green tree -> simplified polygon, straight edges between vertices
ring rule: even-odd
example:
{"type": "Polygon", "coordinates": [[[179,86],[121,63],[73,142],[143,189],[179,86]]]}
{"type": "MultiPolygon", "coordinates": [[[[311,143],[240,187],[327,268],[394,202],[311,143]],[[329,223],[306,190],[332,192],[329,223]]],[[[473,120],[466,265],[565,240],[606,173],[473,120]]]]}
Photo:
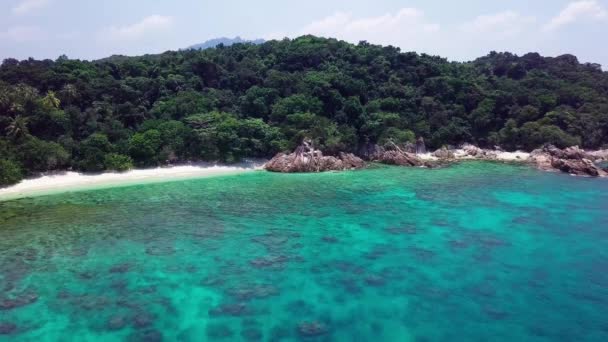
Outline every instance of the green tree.
{"type": "Polygon", "coordinates": [[[98,172],[105,169],[105,156],[113,150],[113,146],[109,141],[106,135],[98,133],[94,133],[84,140],[81,144],[78,155],[79,155],[79,159],[77,163],[77,166],[80,170],[92,172],[98,172]]]}
{"type": "Polygon", "coordinates": [[[18,115],[11,119],[6,129],[6,135],[14,141],[18,141],[23,139],[29,135],[29,130],[28,125],[29,119],[20,115],[18,115]]]}
{"type": "Polygon", "coordinates": [[[135,161],[137,165],[146,166],[158,164],[162,158],[159,154],[162,144],[162,140],[161,133],[154,128],[143,133],[137,133],[130,138],[129,145],[129,154],[135,161]]]}
{"type": "Polygon", "coordinates": [[[133,168],[133,160],[129,156],[113,153],[105,155],[104,162],[105,169],[110,170],[122,172],[129,170],[133,168]]]}
{"type": "Polygon", "coordinates": [[[8,159],[0,159],[0,186],[5,186],[15,184],[22,180],[23,176],[21,169],[18,164],[18,163],[12,160],[8,159]]]}
{"type": "Polygon", "coordinates": [[[28,139],[21,145],[19,147],[17,154],[23,166],[30,172],[42,172],[64,168],[69,164],[70,156],[68,152],[60,145],[54,142],[48,142],[33,137],[28,139]]]}

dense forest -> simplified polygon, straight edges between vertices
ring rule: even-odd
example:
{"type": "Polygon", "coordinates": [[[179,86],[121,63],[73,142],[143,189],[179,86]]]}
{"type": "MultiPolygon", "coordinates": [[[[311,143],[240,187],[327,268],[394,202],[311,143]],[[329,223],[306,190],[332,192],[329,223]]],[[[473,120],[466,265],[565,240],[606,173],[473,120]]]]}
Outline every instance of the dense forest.
{"type": "Polygon", "coordinates": [[[304,137],[311,137],[321,149],[330,154],[340,151],[355,152],[366,144],[393,141],[404,143],[422,136],[431,147],[468,142],[483,146],[499,146],[508,150],[520,149],[531,150],[545,143],[560,146],[579,145],[586,148],[596,148],[608,145],[608,74],[597,64],[581,64],[572,54],[548,59],[533,52],[520,57],[509,53],[493,53],[468,63],[449,62],[445,59],[362,42],[356,45],[333,39],[304,36],[293,40],[270,41],[260,45],[242,44],[199,51],[189,50],[137,57],[116,56],[96,61],[73,60],[63,56],[55,60],[5,60],[0,67],[0,185],[15,183],[25,176],[49,170],[70,168],[83,171],[122,170],[188,160],[235,162],[245,157],[270,157],[277,152],[294,148],[304,137]]]}

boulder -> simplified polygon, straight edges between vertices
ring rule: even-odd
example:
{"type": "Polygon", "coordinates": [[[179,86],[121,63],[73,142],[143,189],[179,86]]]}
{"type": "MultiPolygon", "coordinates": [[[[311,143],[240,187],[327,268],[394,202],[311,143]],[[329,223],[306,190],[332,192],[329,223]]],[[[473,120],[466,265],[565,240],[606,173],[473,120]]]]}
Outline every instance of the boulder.
{"type": "Polygon", "coordinates": [[[461,149],[466,156],[482,160],[492,160],[497,158],[496,151],[483,149],[473,145],[469,144],[462,144],[461,149]]]}
{"type": "Polygon", "coordinates": [[[414,153],[407,152],[394,143],[390,142],[384,147],[377,145],[373,145],[366,147],[360,154],[370,161],[391,165],[406,166],[427,166],[427,164],[414,153]]]}
{"type": "Polygon", "coordinates": [[[433,156],[439,159],[454,159],[455,157],[454,153],[445,147],[443,147],[439,149],[432,153],[433,156]]]}
{"type": "Polygon", "coordinates": [[[588,152],[589,155],[597,161],[604,161],[604,162],[608,161],[608,149],[602,149],[604,150],[599,150],[591,152],[588,152]]]}
{"type": "Polygon", "coordinates": [[[426,147],[425,143],[424,138],[420,137],[416,140],[416,154],[423,154],[427,153],[426,147]]]}
{"type": "Polygon", "coordinates": [[[606,172],[594,164],[591,160],[587,159],[561,159],[553,158],[552,161],[552,165],[554,168],[567,173],[577,175],[590,176],[595,177],[606,176],[606,172]]]}
{"type": "Polygon", "coordinates": [[[406,166],[425,166],[424,162],[418,157],[414,154],[406,152],[394,150],[387,150],[381,154],[376,157],[374,161],[382,163],[391,165],[406,166]]]}
{"type": "Polygon", "coordinates": [[[6,322],[0,322],[0,335],[10,335],[16,332],[17,331],[17,327],[14,323],[6,322]]]}
{"type": "Polygon", "coordinates": [[[567,148],[562,150],[552,145],[548,145],[540,149],[534,150],[531,154],[530,160],[540,169],[550,171],[555,170],[575,175],[598,177],[604,177],[608,176],[607,172],[597,165],[594,161],[601,160],[595,155],[588,153],[577,146],[567,148]]]}
{"type": "Polygon", "coordinates": [[[273,172],[292,173],[313,172],[336,171],[364,168],[365,163],[361,158],[349,153],[341,153],[337,156],[324,156],[322,152],[314,148],[311,140],[305,139],[302,144],[291,154],[280,153],[272,159],[265,165],[265,169],[273,172]]]}
{"type": "Polygon", "coordinates": [[[301,336],[306,337],[316,337],[324,335],[328,333],[329,329],[327,325],[321,322],[315,321],[310,322],[303,322],[298,325],[298,332],[301,336]]]}

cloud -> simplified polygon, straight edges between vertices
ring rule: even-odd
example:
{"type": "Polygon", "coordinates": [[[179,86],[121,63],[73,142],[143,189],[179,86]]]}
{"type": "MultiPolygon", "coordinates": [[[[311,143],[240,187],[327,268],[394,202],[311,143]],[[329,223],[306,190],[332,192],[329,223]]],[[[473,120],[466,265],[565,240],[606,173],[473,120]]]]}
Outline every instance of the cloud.
{"type": "Polygon", "coordinates": [[[601,20],[608,19],[608,12],[595,0],[582,0],[580,1],[572,2],[567,6],[545,26],[544,27],[544,31],[553,31],[582,19],[586,19],[601,20]]]}
{"type": "Polygon", "coordinates": [[[19,15],[26,14],[32,11],[40,9],[45,7],[49,5],[51,1],[52,0],[22,0],[12,9],[13,13],[19,15]]]}
{"type": "Polygon", "coordinates": [[[289,34],[285,34],[278,32],[264,36],[271,39],[286,37],[294,37],[306,34],[312,34],[317,36],[332,37],[356,43],[362,40],[366,40],[374,44],[399,46],[403,51],[413,51],[435,55],[448,56],[457,60],[467,60],[487,53],[493,50],[501,50],[509,49],[518,52],[532,48],[538,28],[535,17],[523,14],[510,10],[478,16],[467,22],[455,23],[449,26],[442,27],[428,16],[422,10],[415,8],[403,8],[391,13],[377,16],[355,17],[349,12],[337,12],[332,15],[317,20],[289,34]]]}
{"type": "Polygon", "coordinates": [[[521,34],[531,27],[530,26],[536,22],[536,18],[532,16],[526,16],[522,15],[517,12],[508,10],[499,13],[488,15],[480,15],[470,22],[465,23],[461,26],[461,30],[468,34],[474,34],[478,36],[482,36],[489,39],[504,39],[513,37],[521,34]]]}
{"type": "Polygon", "coordinates": [[[153,33],[158,33],[170,29],[173,24],[173,17],[157,15],[151,15],[134,24],[120,27],[113,26],[102,30],[101,37],[105,39],[121,41],[130,40],[136,40],[146,36],[147,35],[153,33]]]}
{"type": "Polygon", "coordinates": [[[9,29],[3,32],[0,32],[0,39],[5,40],[9,40],[17,43],[21,43],[41,40],[45,38],[46,34],[43,30],[38,27],[34,26],[16,26],[9,29]]]}
{"type": "Polygon", "coordinates": [[[363,40],[381,44],[398,44],[402,46],[407,46],[407,40],[412,42],[422,39],[426,36],[434,34],[440,31],[440,26],[427,19],[423,11],[413,8],[402,8],[393,14],[389,13],[383,15],[359,18],[355,18],[351,13],[345,12],[338,12],[332,15],[311,23],[298,31],[296,35],[311,34],[319,36],[333,37],[353,42],[357,42],[363,40]]]}

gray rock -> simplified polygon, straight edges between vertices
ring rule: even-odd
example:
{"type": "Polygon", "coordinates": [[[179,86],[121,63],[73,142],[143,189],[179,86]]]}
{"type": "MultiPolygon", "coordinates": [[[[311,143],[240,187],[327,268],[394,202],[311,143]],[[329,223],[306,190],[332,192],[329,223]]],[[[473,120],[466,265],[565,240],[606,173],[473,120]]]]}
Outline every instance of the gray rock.
{"type": "Polygon", "coordinates": [[[298,332],[301,336],[306,337],[316,337],[324,335],[328,333],[329,329],[327,325],[321,322],[315,321],[310,322],[303,322],[298,325],[298,332]]]}
{"type": "Polygon", "coordinates": [[[604,177],[608,176],[607,172],[593,162],[598,159],[595,155],[588,153],[577,146],[567,148],[562,150],[552,145],[548,145],[532,152],[530,159],[539,169],[549,171],[554,170],[576,175],[598,177],[604,177]]]}
{"type": "Polygon", "coordinates": [[[455,157],[454,153],[445,147],[443,147],[439,149],[432,153],[433,156],[438,158],[441,159],[454,159],[455,157]]]}
{"type": "Polygon", "coordinates": [[[15,324],[8,322],[0,322],[0,335],[9,335],[13,334],[17,331],[17,327],[15,324]]]}
{"type": "Polygon", "coordinates": [[[305,139],[302,144],[291,154],[280,153],[272,159],[265,165],[265,169],[272,172],[291,173],[317,172],[346,170],[363,168],[366,164],[361,158],[349,153],[341,153],[337,156],[324,156],[320,150],[315,149],[311,140],[305,139]]]}

